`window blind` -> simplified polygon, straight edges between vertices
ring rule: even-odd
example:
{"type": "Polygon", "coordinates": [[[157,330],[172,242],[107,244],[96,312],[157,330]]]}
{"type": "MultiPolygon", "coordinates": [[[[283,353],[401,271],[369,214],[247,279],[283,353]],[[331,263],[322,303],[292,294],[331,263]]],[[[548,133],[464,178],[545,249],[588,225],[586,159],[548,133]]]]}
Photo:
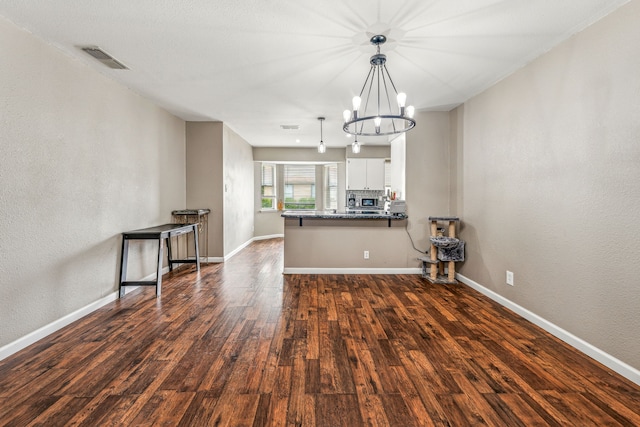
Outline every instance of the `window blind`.
{"type": "Polygon", "coordinates": [[[284,204],[285,209],[315,209],[316,205],[315,196],[315,165],[284,164],[284,204]]]}

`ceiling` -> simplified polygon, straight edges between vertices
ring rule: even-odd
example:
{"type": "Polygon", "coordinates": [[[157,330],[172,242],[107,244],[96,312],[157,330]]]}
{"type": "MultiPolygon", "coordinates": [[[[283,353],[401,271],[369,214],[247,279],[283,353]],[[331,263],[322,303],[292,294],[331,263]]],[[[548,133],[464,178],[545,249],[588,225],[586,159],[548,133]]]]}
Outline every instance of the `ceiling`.
{"type": "MultiPolygon", "coordinates": [[[[388,56],[387,67],[398,89],[405,92],[416,109],[449,111],[630,0],[219,0],[0,0],[0,14],[112,79],[187,121],[223,121],[253,146],[308,147],[317,145],[320,138],[319,116],[327,117],[323,125],[324,140],[328,147],[343,147],[351,142],[342,131],[342,111],[350,108],[351,98],[359,93],[369,68],[369,58],[376,50],[368,41],[375,34],[387,35],[388,41],[380,49],[388,56]],[[131,69],[114,71],[84,53],[78,46],[97,45],[131,69]],[[299,130],[283,130],[281,126],[299,125],[299,130]]],[[[384,138],[366,143],[387,143],[384,138]]]]}

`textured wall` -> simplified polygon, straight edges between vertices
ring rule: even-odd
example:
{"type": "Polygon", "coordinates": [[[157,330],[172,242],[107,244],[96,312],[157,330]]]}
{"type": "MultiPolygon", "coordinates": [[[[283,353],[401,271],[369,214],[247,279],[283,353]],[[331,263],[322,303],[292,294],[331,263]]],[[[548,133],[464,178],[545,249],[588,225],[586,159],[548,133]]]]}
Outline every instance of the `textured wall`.
{"type": "Polygon", "coordinates": [[[417,126],[406,134],[406,199],[409,218],[409,230],[418,249],[425,250],[430,246],[429,238],[430,234],[428,216],[441,216],[449,214],[449,141],[450,137],[449,112],[422,112],[416,114],[417,126]]]}
{"type": "Polygon", "coordinates": [[[223,141],[223,171],[224,199],[224,251],[226,256],[253,238],[254,220],[254,168],[252,148],[247,142],[225,125],[223,141]]]}
{"type": "MultiPolygon", "coordinates": [[[[0,18],[0,215],[0,347],[114,292],[117,285],[121,232],[170,222],[172,210],[185,208],[185,123],[31,35],[0,18]]],[[[156,245],[136,243],[131,245],[129,279],[138,279],[154,272],[156,245]]]]}
{"type": "Polygon", "coordinates": [[[458,210],[465,221],[463,236],[467,241],[467,260],[461,270],[463,274],[636,368],[640,368],[640,342],[637,338],[640,327],[637,261],[640,257],[638,225],[640,218],[640,72],[640,25],[640,2],[631,2],[529,65],[468,102],[456,114],[464,116],[464,128],[457,135],[458,210]],[[515,273],[515,287],[505,285],[505,272],[508,268],[515,273]]]}
{"type": "Polygon", "coordinates": [[[223,198],[223,122],[186,122],[186,199],[187,207],[191,209],[207,208],[211,211],[208,217],[208,257],[215,257],[220,258],[224,256],[224,221],[223,198]]]}
{"type": "Polygon", "coordinates": [[[290,161],[293,162],[345,162],[345,148],[327,148],[326,152],[322,154],[318,153],[316,148],[295,148],[273,147],[253,147],[253,157],[255,161],[276,162],[290,161]]]}
{"type": "Polygon", "coordinates": [[[188,122],[186,135],[187,153],[187,172],[187,204],[189,208],[207,208],[211,210],[209,217],[209,257],[223,258],[253,237],[254,178],[252,149],[250,145],[221,122],[188,122]]]}

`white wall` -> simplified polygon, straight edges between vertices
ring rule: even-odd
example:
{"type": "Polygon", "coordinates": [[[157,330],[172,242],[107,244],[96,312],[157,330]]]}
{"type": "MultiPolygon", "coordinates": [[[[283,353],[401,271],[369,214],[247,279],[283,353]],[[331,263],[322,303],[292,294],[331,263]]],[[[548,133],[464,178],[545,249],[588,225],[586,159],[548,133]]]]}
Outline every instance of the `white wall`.
{"type": "MultiPolygon", "coordinates": [[[[65,55],[0,17],[0,272],[0,348],[66,315],[114,293],[117,289],[121,235],[124,231],[171,222],[171,210],[185,208],[185,123],[121,86],[65,55]]],[[[156,247],[151,244],[139,243],[131,246],[129,279],[138,279],[154,271],[156,247]]]]}
{"type": "Polygon", "coordinates": [[[454,176],[459,177],[455,205],[465,224],[462,236],[467,242],[467,259],[460,271],[466,276],[637,369],[640,365],[638,260],[640,256],[638,225],[640,221],[640,85],[640,2],[630,2],[508,78],[467,102],[453,117],[457,142],[453,152],[457,159],[454,176]],[[505,285],[505,272],[508,268],[515,273],[515,287],[505,285]]]}

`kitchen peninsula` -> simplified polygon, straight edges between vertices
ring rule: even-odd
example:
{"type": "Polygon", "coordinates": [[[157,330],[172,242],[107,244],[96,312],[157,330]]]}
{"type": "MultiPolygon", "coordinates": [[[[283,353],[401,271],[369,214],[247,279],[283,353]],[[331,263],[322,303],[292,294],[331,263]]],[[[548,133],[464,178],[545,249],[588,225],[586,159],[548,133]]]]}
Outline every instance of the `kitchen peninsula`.
{"type": "Polygon", "coordinates": [[[406,230],[408,216],[404,214],[391,215],[383,211],[350,211],[346,212],[326,211],[286,211],[281,214],[284,219],[284,274],[305,273],[309,274],[318,273],[413,273],[418,270],[413,252],[408,251],[411,247],[406,230]]]}

